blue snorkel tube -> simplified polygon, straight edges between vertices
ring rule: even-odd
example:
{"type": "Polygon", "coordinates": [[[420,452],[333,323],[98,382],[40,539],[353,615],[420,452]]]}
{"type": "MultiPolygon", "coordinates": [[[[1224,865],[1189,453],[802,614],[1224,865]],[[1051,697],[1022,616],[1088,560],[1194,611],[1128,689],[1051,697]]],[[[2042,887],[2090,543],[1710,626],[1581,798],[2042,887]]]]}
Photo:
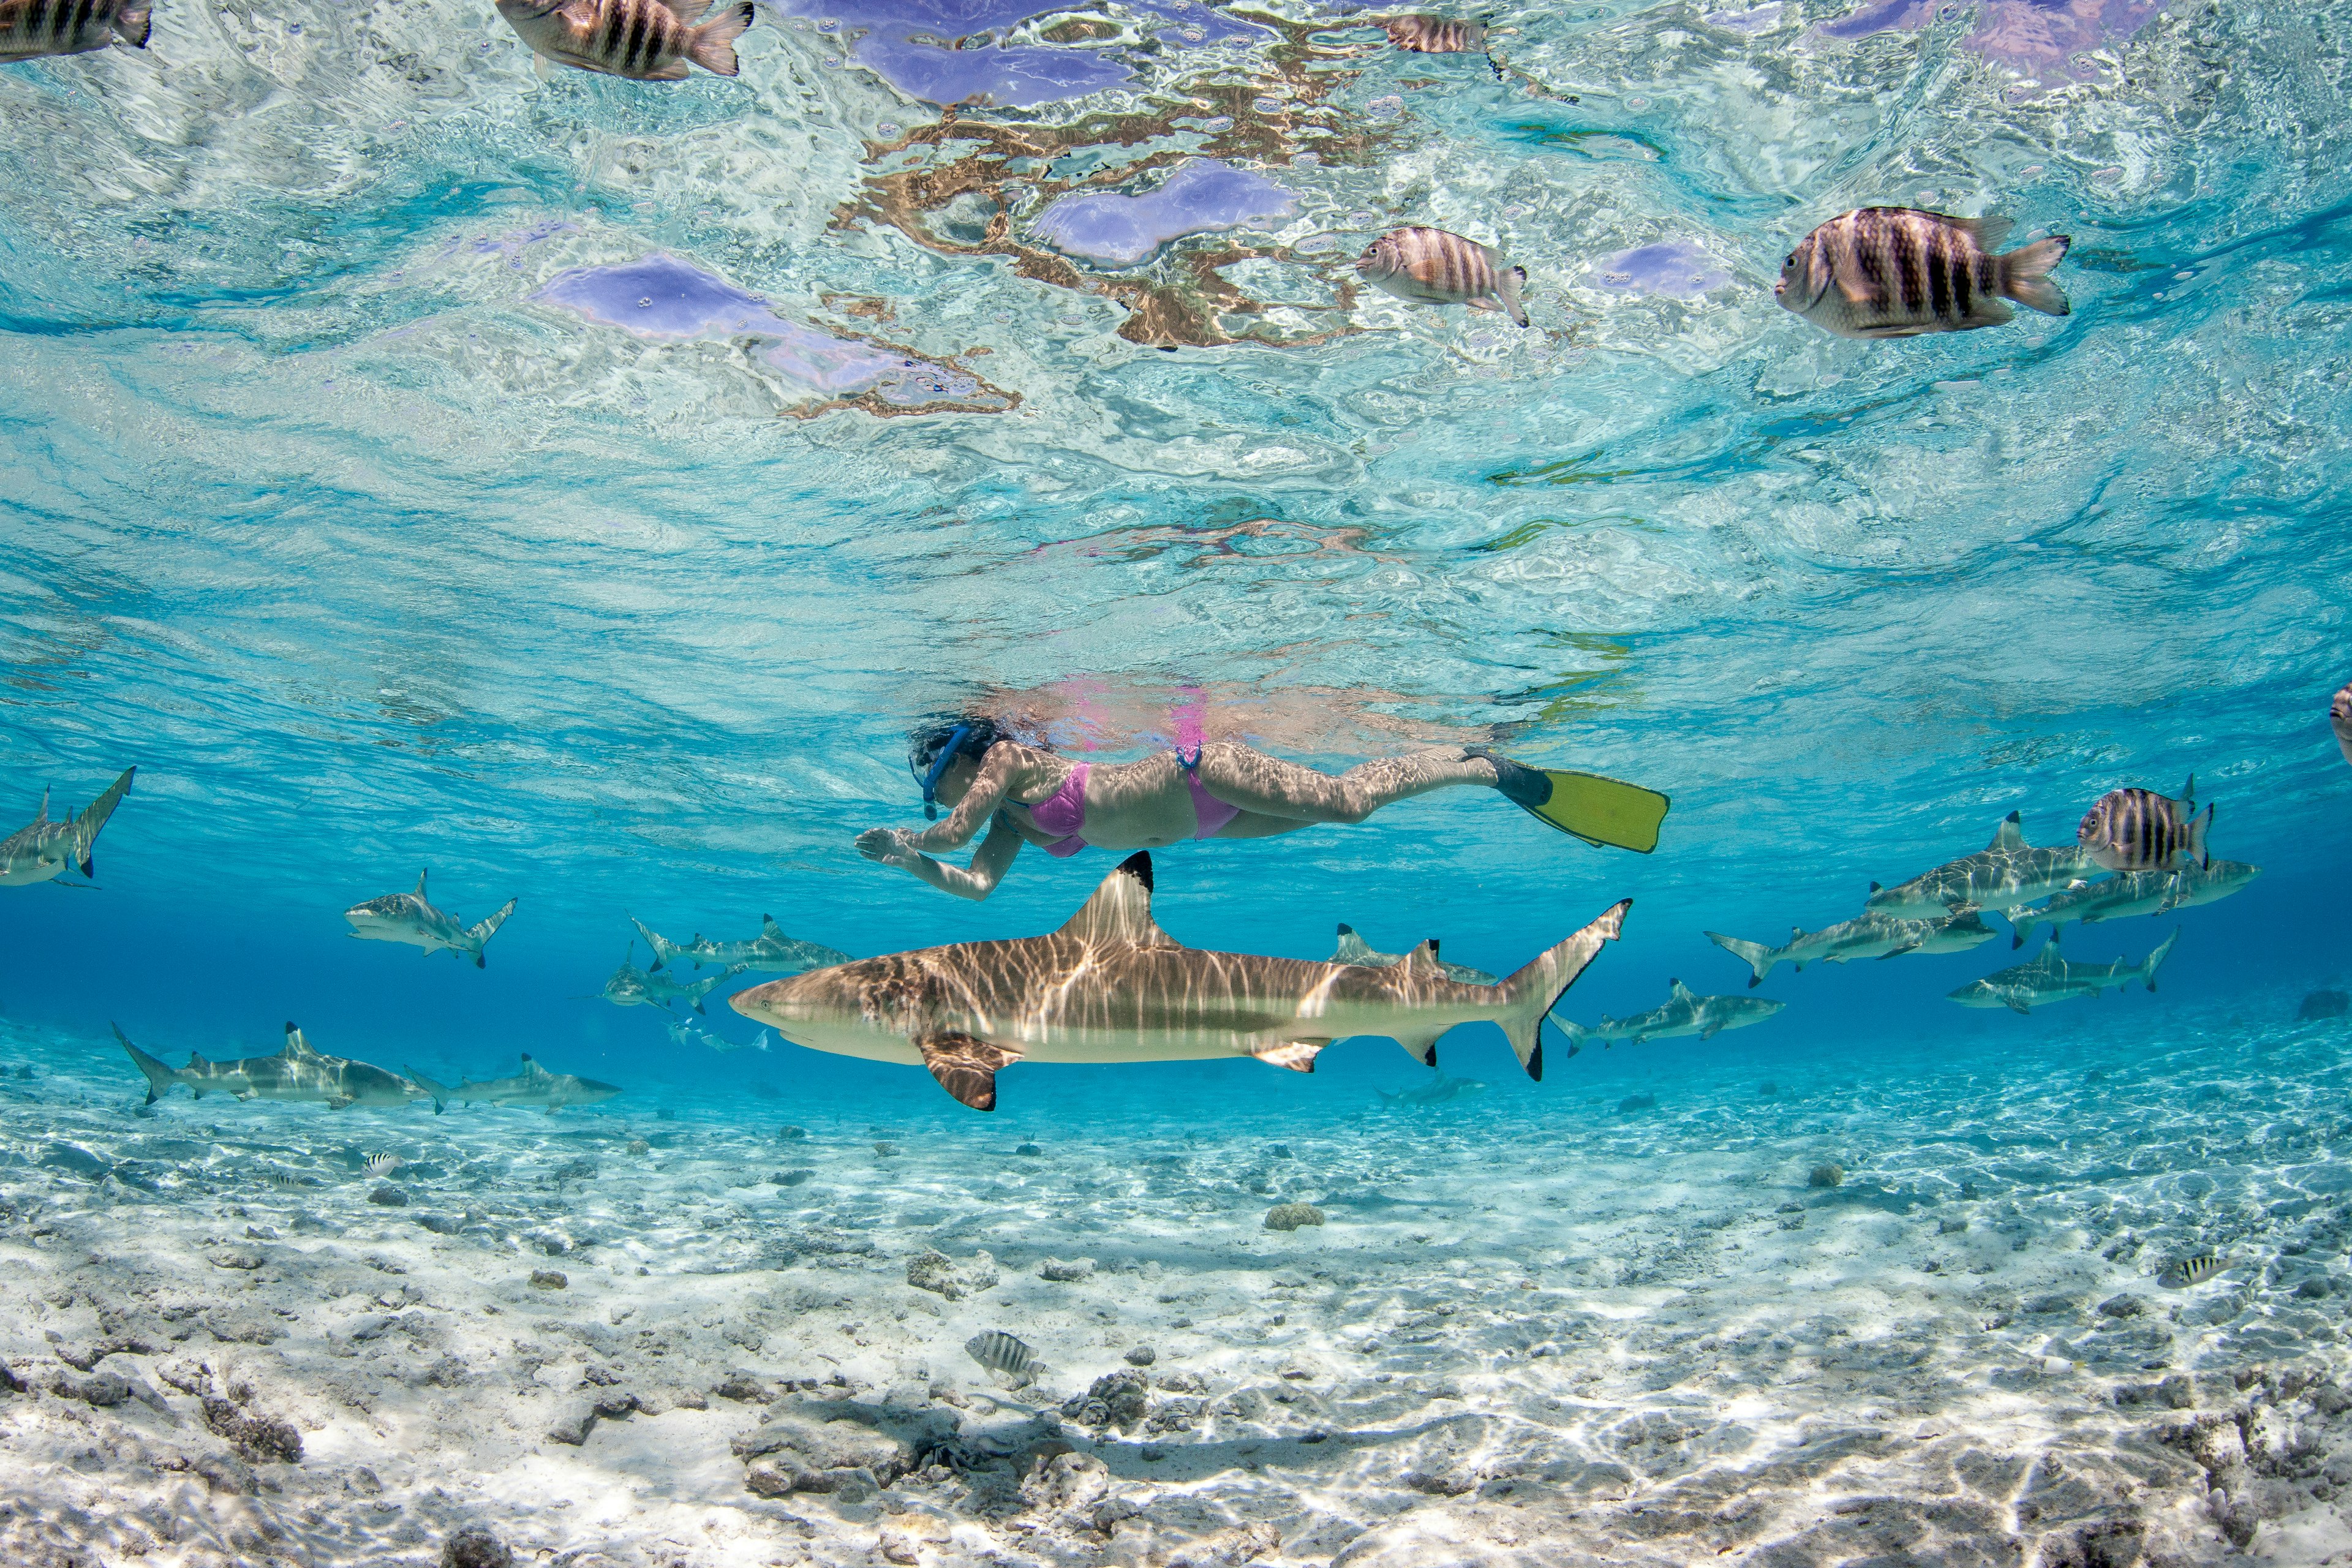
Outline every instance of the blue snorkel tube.
{"type": "Polygon", "coordinates": [[[947,768],[958,754],[961,747],[971,732],[970,725],[960,725],[952,732],[946,743],[931,763],[922,784],[923,805],[927,820],[936,820],[938,816],[937,787],[947,768]]]}

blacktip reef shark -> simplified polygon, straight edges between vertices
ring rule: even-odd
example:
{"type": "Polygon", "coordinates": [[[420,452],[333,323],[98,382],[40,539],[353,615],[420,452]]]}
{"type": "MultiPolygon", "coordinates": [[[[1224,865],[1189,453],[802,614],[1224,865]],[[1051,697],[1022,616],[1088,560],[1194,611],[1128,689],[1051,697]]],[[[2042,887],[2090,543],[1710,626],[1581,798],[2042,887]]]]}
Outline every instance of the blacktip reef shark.
{"type": "Polygon", "coordinates": [[[1620,1020],[1604,1015],[1599,1026],[1588,1028],[1571,1024],[1562,1025],[1572,1040],[1638,1044],[1652,1039],[1695,1036],[1709,1040],[1723,1030],[1743,1027],[1763,1021],[1786,1006],[1780,1001],[1733,995],[1697,995],[1676,979],[1670,979],[1670,999],[1654,1009],[1620,1020]]]}
{"type": "Polygon", "coordinates": [[[1485,1093],[1487,1086],[1482,1081],[1453,1078],[1441,1071],[1431,1081],[1409,1087],[1395,1093],[1375,1090],[1382,1103],[1389,1106],[1422,1106],[1440,1104],[1485,1093]]]}
{"type": "Polygon", "coordinates": [[[471,955],[478,968],[486,967],[483,947],[518,906],[511,897],[499,910],[470,927],[427,901],[425,871],[421,871],[415,891],[370,899],[345,910],[344,917],[354,928],[349,934],[356,939],[386,941],[418,946],[428,955],[445,950],[461,957],[471,955]]]}
{"type": "Polygon", "coordinates": [[[1969,951],[1997,934],[1976,912],[1930,920],[1900,920],[1869,913],[1810,933],[1794,927],[1790,942],[1776,948],[1706,931],[1707,938],[1751,965],[1750,989],[1762,983],[1779,963],[1789,961],[1799,973],[1808,962],[1846,963],[1861,959],[1885,959],[1915,953],[1939,953],[1969,951]]]}
{"type": "Polygon", "coordinates": [[[1045,937],[962,943],[869,958],[761,984],[730,997],[732,1006],[796,1044],[831,1053],[926,1068],[957,1100],[978,1110],[995,1109],[997,1073],[1013,1063],[1120,1063],[1249,1057],[1296,1071],[1311,1071],[1318,1052],[1337,1039],[1364,1035],[1391,1037],[1424,1065],[1434,1065],[1437,1039],[1460,1023],[1496,1022],[1532,1079],[1542,1075],[1541,1023],[1605,942],[1617,938],[1630,900],[1619,903],[1496,986],[1465,985],[1445,978],[1424,943],[1390,969],[1188,949],[1156,925],[1151,913],[1152,860],[1147,850],[1123,860],[1063,928],[1045,937]]]}
{"type": "Polygon", "coordinates": [[[742,971],[734,967],[691,983],[679,982],[639,969],[634,963],[634,943],[622,964],[608,980],[600,995],[618,1006],[656,1005],[667,1008],[672,1000],[683,998],[698,1012],[708,1014],[703,1000],[711,990],[742,971]]]}
{"type": "Polygon", "coordinates": [[[26,886],[54,880],[77,867],[86,878],[94,877],[93,843],[130,787],[137,769],[127,767],[89,807],[55,823],[47,816],[50,793],[45,788],[36,819],[0,842],[0,887],[26,886]]]}
{"type": "Polygon", "coordinates": [[[192,1052],[187,1068],[176,1069],[137,1048],[116,1025],[115,1037],[149,1082],[146,1104],[152,1105],[176,1085],[185,1085],[199,1100],[208,1092],[223,1092],[236,1099],[322,1103],[338,1110],[354,1106],[399,1107],[421,1098],[433,1098],[437,1114],[446,1097],[434,1087],[360,1061],[320,1054],[309,1046],[299,1027],[289,1021],[284,1047],[275,1055],[215,1063],[192,1052]]]}
{"type": "Polygon", "coordinates": [[[790,975],[849,961],[847,953],[786,935],[770,915],[763,914],[761,934],[749,941],[725,943],[703,938],[698,931],[688,944],[677,944],[632,917],[633,925],[648,942],[655,956],[648,971],[658,972],[674,960],[686,957],[698,971],[707,963],[740,972],[751,971],[790,975]]]}
{"type": "Polygon", "coordinates": [[[772,1041],[769,1031],[763,1028],[754,1039],[749,1042],[737,1042],[699,1028],[688,1019],[674,1019],[667,1027],[668,1037],[673,1044],[683,1047],[702,1047],[720,1055],[745,1048],[770,1051],[772,1041]]]}
{"type": "MultiPolygon", "coordinates": [[[[1375,950],[1350,926],[1341,922],[1338,927],[1338,945],[1332,959],[1334,963],[1383,968],[1391,967],[1402,961],[1405,955],[1381,952],[1375,950]]],[[[1497,977],[1478,969],[1449,963],[1438,959],[1438,969],[1447,979],[1465,984],[1492,985],[1498,983],[1497,977]]],[[[1432,957],[1437,953],[1437,943],[1433,938],[1428,945],[1432,957]]]]}
{"type": "Polygon", "coordinates": [[[624,1092],[619,1087],[571,1074],[549,1072],[527,1054],[521,1055],[520,1072],[515,1076],[478,1081],[465,1079],[454,1089],[444,1088],[411,1067],[404,1068],[409,1077],[436,1098],[436,1104],[454,1100],[469,1106],[478,1102],[503,1106],[541,1107],[551,1115],[566,1107],[599,1103],[624,1092]]]}
{"type": "Polygon", "coordinates": [[[1971,911],[2011,910],[2074,888],[2103,872],[2079,844],[2037,849],[2026,844],[2018,813],[2012,812],[2002,821],[1988,848],[1947,863],[1890,889],[1873,882],[1864,911],[1897,919],[1939,919],[1971,911]]]}
{"type": "Polygon", "coordinates": [[[2061,957],[2054,942],[2043,946],[2034,960],[1969,984],[1948,994],[1948,998],[1965,1006],[1983,1008],[2004,1006],[2019,1014],[2029,1014],[2033,1007],[2083,996],[2099,996],[2107,987],[2121,991],[2126,983],[2138,979],[2148,993],[2155,993],[2157,973],[2179,935],[2178,929],[2140,963],[2073,963],[2061,957]]]}
{"type": "Polygon", "coordinates": [[[2190,865],[2178,870],[2127,872],[2056,896],[2039,907],[2010,911],[2013,926],[2012,949],[2022,947],[2037,926],[2047,925],[2054,942],[2065,922],[2093,923],[2142,915],[2157,915],[2220,900],[2242,889],[2261,873],[2261,868],[2245,863],[2216,859],[2205,867],[2190,865]]]}

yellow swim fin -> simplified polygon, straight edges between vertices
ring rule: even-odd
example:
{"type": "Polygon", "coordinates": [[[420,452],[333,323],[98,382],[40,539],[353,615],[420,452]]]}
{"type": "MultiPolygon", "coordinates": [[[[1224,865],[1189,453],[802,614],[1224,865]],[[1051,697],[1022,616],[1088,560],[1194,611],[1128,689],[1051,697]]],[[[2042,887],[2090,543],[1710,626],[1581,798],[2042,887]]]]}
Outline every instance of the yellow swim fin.
{"type": "Polygon", "coordinates": [[[1537,769],[1505,759],[1484,747],[1470,747],[1465,754],[1485,758],[1496,765],[1499,791],[1548,826],[1599,847],[1615,847],[1646,854],[1655,849],[1661,826],[1672,805],[1668,796],[1628,783],[1589,773],[1537,769]]]}

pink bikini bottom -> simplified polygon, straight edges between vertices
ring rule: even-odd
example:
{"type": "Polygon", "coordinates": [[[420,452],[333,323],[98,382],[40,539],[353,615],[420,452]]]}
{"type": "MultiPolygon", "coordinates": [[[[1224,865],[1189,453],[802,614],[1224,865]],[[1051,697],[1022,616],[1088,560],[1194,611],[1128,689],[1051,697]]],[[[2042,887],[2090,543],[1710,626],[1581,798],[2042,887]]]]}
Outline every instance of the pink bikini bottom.
{"type": "MultiPolygon", "coordinates": [[[[1071,858],[1088,846],[1083,837],[1086,813],[1085,784],[1091,764],[1079,763],[1053,795],[1027,808],[1033,826],[1041,832],[1055,835],[1056,840],[1044,847],[1048,854],[1059,858],[1071,858]]],[[[1240,814],[1240,808],[1214,798],[1201,783],[1196,773],[1200,754],[1196,749],[1189,763],[1181,752],[1177,753],[1196,810],[1195,839],[1213,837],[1240,814]]]]}

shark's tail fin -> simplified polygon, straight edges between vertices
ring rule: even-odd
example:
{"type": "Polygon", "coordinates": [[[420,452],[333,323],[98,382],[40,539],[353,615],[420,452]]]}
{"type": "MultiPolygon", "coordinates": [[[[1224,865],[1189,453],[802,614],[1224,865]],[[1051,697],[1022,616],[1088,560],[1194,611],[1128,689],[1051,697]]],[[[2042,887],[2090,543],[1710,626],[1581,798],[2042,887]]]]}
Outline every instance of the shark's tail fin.
{"type": "Polygon", "coordinates": [[[1502,1026],[1515,1054],[1532,1079],[1540,1079],[1542,1069],[1540,1028],[1547,1016],[1597,953],[1604,942],[1616,940],[1632,900],[1624,899],[1570,936],[1546,952],[1500,984],[1506,997],[1497,1023],[1502,1026]]]}
{"type": "Polygon", "coordinates": [[[662,969],[669,959],[682,950],[634,917],[630,917],[632,923],[652,950],[655,958],[648,967],[648,973],[662,969]]]}
{"type": "Polygon", "coordinates": [[[81,812],[75,820],[72,845],[73,857],[86,877],[94,877],[93,847],[95,839],[130,787],[136,772],[136,765],[125,769],[99,798],[81,812]]]}
{"type": "Polygon", "coordinates": [[[482,949],[514,910],[518,900],[510,898],[500,909],[468,930],[468,939],[473,944],[475,959],[478,968],[487,967],[482,949]]]}
{"type": "Polygon", "coordinates": [[[1706,931],[1706,935],[1717,945],[1731,952],[1750,965],[1753,972],[1748,984],[1751,989],[1765,980],[1780,960],[1780,952],[1761,943],[1747,942],[1713,931],[1706,931]]]}
{"type": "Polygon", "coordinates": [[[445,1112],[446,1102],[455,1096],[452,1091],[412,1067],[404,1066],[403,1072],[419,1089],[433,1100],[436,1115],[445,1112]]]}
{"type": "Polygon", "coordinates": [[[162,1061],[142,1051],[130,1042],[118,1025],[111,1025],[117,1038],[148,1082],[148,1091],[144,1104],[152,1105],[165,1096],[173,1085],[183,1081],[180,1073],[162,1061]]]}
{"type": "Polygon", "coordinates": [[[2175,931],[2149,953],[2139,968],[2138,975],[2148,993],[2157,991],[2157,972],[2177,942],[2180,929],[2177,927],[2175,931]]]}
{"type": "Polygon", "coordinates": [[[2214,805],[2209,804],[2204,811],[2188,824],[2188,840],[2186,849],[2186,858],[2195,862],[2200,869],[2210,869],[2210,858],[2206,841],[2215,811],[2214,805]]]}

